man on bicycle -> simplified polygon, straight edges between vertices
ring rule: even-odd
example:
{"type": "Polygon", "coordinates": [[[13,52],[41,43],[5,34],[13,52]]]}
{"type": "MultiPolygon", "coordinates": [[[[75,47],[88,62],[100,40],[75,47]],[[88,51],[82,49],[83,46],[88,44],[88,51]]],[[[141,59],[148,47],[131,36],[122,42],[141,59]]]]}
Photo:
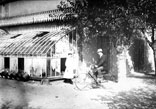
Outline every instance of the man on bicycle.
{"type": "Polygon", "coordinates": [[[95,70],[94,74],[96,77],[97,80],[97,76],[103,75],[102,74],[102,72],[106,70],[106,55],[104,55],[102,49],[101,48],[97,50],[97,54],[99,55],[99,58],[96,65],[95,66],[95,70]]]}

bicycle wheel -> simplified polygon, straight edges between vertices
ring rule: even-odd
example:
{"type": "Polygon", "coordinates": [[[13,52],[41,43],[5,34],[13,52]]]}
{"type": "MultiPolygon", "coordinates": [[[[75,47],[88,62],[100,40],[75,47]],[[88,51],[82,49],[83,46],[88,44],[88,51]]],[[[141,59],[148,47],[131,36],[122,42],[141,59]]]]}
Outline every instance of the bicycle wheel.
{"type": "Polygon", "coordinates": [[[89,73],[82,73],[80,74],[76,77],[74,83],[75,81],[75,85],[78,90],[85,90],[89,89],[89,86],[91,86],[92,81],[89,75],[87,74],[89,73]]]}

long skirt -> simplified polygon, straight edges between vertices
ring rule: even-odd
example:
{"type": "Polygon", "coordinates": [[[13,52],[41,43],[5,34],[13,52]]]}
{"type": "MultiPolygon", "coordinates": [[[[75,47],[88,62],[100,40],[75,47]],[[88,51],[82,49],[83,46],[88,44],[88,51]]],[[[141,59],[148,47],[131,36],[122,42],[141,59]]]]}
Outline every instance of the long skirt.
{"type": "Polygon", "coordinates": [[[68,79],[72,79],[74,76],[74,74],[73,69],[66,69],[64,74],[63,77],[64,78],[68,79]]]}

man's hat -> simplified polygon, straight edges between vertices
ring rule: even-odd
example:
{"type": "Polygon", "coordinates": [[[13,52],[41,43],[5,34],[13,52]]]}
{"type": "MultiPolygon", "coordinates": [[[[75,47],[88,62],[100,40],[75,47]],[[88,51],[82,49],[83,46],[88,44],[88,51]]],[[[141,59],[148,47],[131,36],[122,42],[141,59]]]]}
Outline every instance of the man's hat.
{"type": "Polygon", "coordinates": [[[97,53],[102,52],[103,52],[101,48],[97,50],[97,53]]]}

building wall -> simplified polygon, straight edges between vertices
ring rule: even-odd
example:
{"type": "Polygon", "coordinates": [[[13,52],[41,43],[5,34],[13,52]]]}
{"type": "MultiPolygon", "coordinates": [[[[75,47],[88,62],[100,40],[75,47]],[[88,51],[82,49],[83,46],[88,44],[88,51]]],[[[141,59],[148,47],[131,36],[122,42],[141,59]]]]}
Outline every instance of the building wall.
{"type": "Polygon", "coordinates": [[[34,72],[33,71],[34,75],[38,76],[42,74],[42,72],[45,72],[46,70],[46,58],[38,57],[25,57],[25,72],[28,72],[26,73],[31,74],[31,70],[35,71],[34,72]]]}
{"type": "Polygon", "coordinates": [[[14,71],[18,71],[18,58],[16,57],[10,57],[10,70],[14,71]]]}
{"type": "Polygon", "coordinates": [[[0,58],[0,71],[4,69],[4,59],[1,55],[0,58]]]}
{"type": "Polygon", "coordinates": [[[23,0],[21,1],[17,1],[6,4],[0,6],[0,17],[8,17],[13,16],[24,15],[34,13],[45,11],[57,9],[57,4],[58,6],[61,0],[31,0],[33,1],[29,0],[23,0]]]}
{"type": "MultiPolygon", "coordinates": [[[[47,76],[60,76],[61,65],[60,61],[61,63],[61,58],[55,58],[39,57],[23,57],[24,59],[24,72],[26,72],[30,75],[38,77],[42,77],[40,76],[44,73],[47,73],[47,61],[49,58],[50,62],[50,75],[47,76]],[[55,72],[52,72],[52,68],[54,70],[55,68],[55,72]]],[[[20,57],[15,57],[13,56],[8,58],[10,58],[10,68],[9,70],[13,71],[18,72],[18,58],[20,57]]],[[[0,59],[0,71],[4,69],[4,56],[1,56],[0,59]]]]}
{"type": "MultiPolygon", "coordinates": [[[[18,1],[5,4],[2,6],[0,6],[0,17],[9,17],[21,15],[25,15],[33,13],[41,12],[51,10],[57,9],[57,4],[58,6],[61,0],[21,0],[23,1],[18,1]]],[[[47,60],[49,59],[40,57],[41,58],[35,57],[24,57],[24,70],[29,74],[31,74],[32,67],[36,74],[34,75],[41,75],[43,71],[46,72],[47,72],[47,60]]],[[[56,70],[56,72],[60,72],[61,64],[61,58],[66,58],[67,54],[69,50],[69,45],[68,38],[66,41],[65,39],[63,43],[59,41],[57,45],[56,43],[56,52],[60,53],[64,53],[64,55],[61,54],[61,57],[59,54],[57,58],[56,56],[55,59],[50,59],[50,68],[54,67],[56,70]]],[[[10,60],[10,69],[15,71],[18,66],[18,57],[11,57],[10,60]]],[[[22,27],[19,26],[15,27],[9,27],[6,29],[11,29],[9,30],[16,28],[14,31],[21,31],[21,28],[22,27]]],[[[29,27],[27,28],[26,27],[25,25],[22,25],[23,28],[22,29],[24,28],[28,29],[32,30],[33,29],[29,27]]],[[[4,65],[0,63],[0,68],[4,66],[4,65]]],[[[41,30],[42,28],[39,30],[43,31],[45,30],[41,30]]],[[[47,27],[46,23],[45,26],[47,27]]],[[[4,58],[3,56],[2,60],[4,58]]]]}

